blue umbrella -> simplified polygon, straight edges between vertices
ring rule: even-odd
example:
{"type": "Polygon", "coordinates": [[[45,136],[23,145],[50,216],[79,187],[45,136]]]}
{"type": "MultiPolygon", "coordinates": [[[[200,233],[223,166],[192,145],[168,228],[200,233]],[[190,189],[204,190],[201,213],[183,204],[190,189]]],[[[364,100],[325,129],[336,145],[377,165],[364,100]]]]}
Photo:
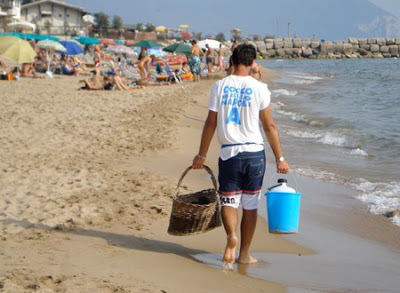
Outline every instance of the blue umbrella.
{"type": "Polygon", "coordinates": [[[31,33],[27,33],[23,34],[21,33],[19,37],[23,39],[29,40],[33,40],[38,41],[49,39],[47,40],[57,41],[58,43],[59,39],[59,38],[54,36],[48,35],[43,35],[31,33]]]}
{"type": "Polygon", "coordinates": [[[72,41],[62,41],[60,42],[66,49],[66,51],[64,52],[60,52],[64,55],[76,55],[83,54],[83,50],[76,42],[72,41]]]}
{"type": "Polygon", "coordinates": [[[98,44],[101,42],[98,39],[89,37],[82,36],[80,37],[75,38],[77,41],[84,45],[89,45],[98,44]]]}

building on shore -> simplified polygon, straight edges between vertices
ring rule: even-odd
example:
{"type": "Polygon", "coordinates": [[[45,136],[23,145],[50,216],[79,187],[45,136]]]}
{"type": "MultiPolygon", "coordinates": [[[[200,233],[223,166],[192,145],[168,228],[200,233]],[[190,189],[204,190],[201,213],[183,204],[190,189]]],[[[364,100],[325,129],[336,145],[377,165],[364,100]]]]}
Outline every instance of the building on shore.
{"type": "Polygon", "coordinates": [[[82,18],[86,13],[82,7],[68,4],[63,1],[47,0],[40,0],[22,5],[20,15],[22,20],[30,22],[36,25],[37,29],[36,32],[38,33],[56,35],[74,35],[82,33],[86,33],[87,25],[82,18]]]}
{"type": "Polygon", "coordinates": [[[12,0],[0,0],[0,31],[6,31],[7,29],[7,24],[15,20],[19,20],[20,18],[20,11],[21,5],[20,1],[12,0]]]}

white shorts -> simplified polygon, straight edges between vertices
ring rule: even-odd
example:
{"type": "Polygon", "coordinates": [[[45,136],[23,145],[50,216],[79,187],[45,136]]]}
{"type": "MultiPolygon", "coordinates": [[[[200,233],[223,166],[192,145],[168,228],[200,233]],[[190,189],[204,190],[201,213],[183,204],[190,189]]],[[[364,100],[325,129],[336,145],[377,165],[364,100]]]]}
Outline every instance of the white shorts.
{"type": "Polygon", "coordinates": [[[221,206],[228,206],[237,209],[241,204],[243,208],[245,210],[254,210],[258,208],[258,205],[260,197],[261,192],[260,191],[254,192],[244,192],[239,191],[237,192],[231,192],[223,193],[225,192],[220,192],[220,198],[221,206]]]}

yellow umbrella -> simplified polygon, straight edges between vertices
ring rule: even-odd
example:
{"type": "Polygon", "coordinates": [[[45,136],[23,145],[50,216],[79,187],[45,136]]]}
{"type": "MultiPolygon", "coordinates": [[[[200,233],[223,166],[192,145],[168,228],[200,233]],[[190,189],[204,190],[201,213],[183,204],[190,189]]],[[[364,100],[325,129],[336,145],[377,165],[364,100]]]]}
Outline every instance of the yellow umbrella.
{"type": "Polygon", "coordinates": [[[36,53],[30,44],[30,43],[17,37],[11,36],[0,37],[0,54],[5,57],[15,62],[20,63],[29,63],[33,62],[36,55],[36,53]]]}
{"type": "Polygon", "coordinates": [[[155,27],[155,32],[162,33],[164,33],[166,31],[166,27],[164,26],[159,26],[155,27]]]}

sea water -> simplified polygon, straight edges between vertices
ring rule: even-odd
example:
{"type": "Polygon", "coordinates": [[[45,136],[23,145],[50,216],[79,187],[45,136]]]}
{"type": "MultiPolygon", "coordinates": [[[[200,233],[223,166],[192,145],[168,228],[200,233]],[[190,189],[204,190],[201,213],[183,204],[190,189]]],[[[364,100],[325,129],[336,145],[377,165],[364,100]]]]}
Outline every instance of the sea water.
{"type": "MultiPolygon", "coordinates": [[[[339,60],[259,60],[260,65],[279,71],[283,74],[269,86],[272,93],[272,104],[273,114],[279,128],[284,151],[291,165],[293,172],[325,181],[348,186],[357,190],[357,198],[369,206],[371,213],[393,216],[394,212],[400,210],[400,59],[341,59],[339,60]]],[[[392,217],[393,223],[400,226],[400,214],[392,217]]]]}

